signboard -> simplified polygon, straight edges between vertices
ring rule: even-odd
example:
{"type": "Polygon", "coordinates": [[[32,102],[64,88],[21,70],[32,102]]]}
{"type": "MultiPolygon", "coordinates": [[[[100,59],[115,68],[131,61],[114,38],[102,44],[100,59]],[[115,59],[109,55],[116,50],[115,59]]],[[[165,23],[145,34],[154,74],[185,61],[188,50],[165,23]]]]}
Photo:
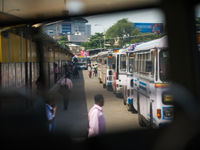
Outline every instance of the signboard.
{"type": "Polygon", "coordinates": [[[163,23],[134,23],[134,26],[135,28],[140,30],[140,32],[145,33],[155,33],[159,34],[164,32],[164,27],[163,23]]]}
{"type": "Polygon", "coordinates": [[[84,51],[86,50],[82,51],[84,50],[81,51],[81,56],[85,56],[83,57],[89,56],[89,51],[84,51]]]}

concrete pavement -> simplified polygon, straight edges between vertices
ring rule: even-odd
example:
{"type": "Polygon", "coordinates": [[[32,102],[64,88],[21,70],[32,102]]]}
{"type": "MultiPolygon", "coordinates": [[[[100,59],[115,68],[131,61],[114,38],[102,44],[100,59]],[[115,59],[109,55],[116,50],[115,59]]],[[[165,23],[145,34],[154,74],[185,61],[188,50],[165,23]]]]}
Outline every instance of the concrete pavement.
{"type": "Polygon", "coordinates": [[[57,121],[57,131],[70,135],[73,138],[87,138],[88,122],[88,113],[89,109],[93,106],[94,102],[94,95],[99,94],[103,94],[105,100],[105,104],[103,108],[103,112],[105,116],[106,122],[106,133],[121,131],[132,129],[138,129],[139,127],[137,115],[127,111],[127,108],[123,104],[122,99],[118,98],[111,92],[104,89],[102,84],[100,84],[97,77],[89,79],[87,71],[83,70],[80,74],[80,78],[73,81],[74,86],[71,94],[69,103],[68,110],[64,111],[63,108],[63,104],[61,94],[58,98],[58,104],[57,102],[58,107],[56,119],[57,121]]]}

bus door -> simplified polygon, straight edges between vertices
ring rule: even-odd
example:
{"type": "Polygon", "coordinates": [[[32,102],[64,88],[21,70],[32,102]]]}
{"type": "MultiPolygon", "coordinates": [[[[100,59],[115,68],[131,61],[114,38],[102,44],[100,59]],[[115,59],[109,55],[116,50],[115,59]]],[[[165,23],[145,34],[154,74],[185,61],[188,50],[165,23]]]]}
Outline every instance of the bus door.
{"type": "Polygon", "coordinates": [[[113,89],[113,92],[116,93],[117,82],[119,73],[119,55],[117,54],[114,55],[113,64],[113,87],[112,85],[113,89]]]}
{"type": "Polygon", "coordinates": [[[127,103],[131,105],[133,104],[133,99],[134,89],[133,91],[134,85],[134,73],[133,75],[134,69],[134,59],[135,55],[132,51],[132,53],[128,53],[127,58],[127,81],[126,85],[127,89],[127,103]]]}
{"type": "Polygon", "coordinates": [[[126,76],[127,78],[126,67],[126,53],[122,54],[120,54],[119,57],[119,71],[118,76],[117,89],[118,93],[122,94],[123,93],[122,91],[122,87],[126,85],[127,80],[126,76]]]}
{"type": "Polygon", "coordinates": [[[106,85],[108,89],[112,89],[113,76],[112,65],[112,61],[113,57],[112,54],[108,54],[107,69],[107,74],[106,72],[107,76],[107,81],[106,85]]]}

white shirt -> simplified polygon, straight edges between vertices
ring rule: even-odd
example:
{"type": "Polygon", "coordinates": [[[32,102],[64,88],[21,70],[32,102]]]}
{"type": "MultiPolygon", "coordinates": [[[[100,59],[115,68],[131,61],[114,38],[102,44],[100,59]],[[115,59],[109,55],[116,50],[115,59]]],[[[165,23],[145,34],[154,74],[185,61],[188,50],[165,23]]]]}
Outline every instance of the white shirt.
{"type": "Polygon", "coordinates": [[[105,123],[105,119],[102,111],[102,107],[99,107],[101,106],[95,104],[90,110],[88,114],[89,122],[89,132],[88,137],[96,136],[96,135],[104,133],[106,128],[105,123]]]}

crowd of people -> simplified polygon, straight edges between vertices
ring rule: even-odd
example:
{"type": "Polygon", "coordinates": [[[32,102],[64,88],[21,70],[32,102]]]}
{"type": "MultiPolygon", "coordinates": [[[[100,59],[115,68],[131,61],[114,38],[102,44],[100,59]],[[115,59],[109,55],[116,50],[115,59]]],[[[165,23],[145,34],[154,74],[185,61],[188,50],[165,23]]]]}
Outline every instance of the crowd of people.
{"type": "Polygon", "coordinates": [[[97,65],[92,64],[94,65],[88,64],[88,74],[89,78],[94,77],[98,76],[97,75],[97,65]]]}

